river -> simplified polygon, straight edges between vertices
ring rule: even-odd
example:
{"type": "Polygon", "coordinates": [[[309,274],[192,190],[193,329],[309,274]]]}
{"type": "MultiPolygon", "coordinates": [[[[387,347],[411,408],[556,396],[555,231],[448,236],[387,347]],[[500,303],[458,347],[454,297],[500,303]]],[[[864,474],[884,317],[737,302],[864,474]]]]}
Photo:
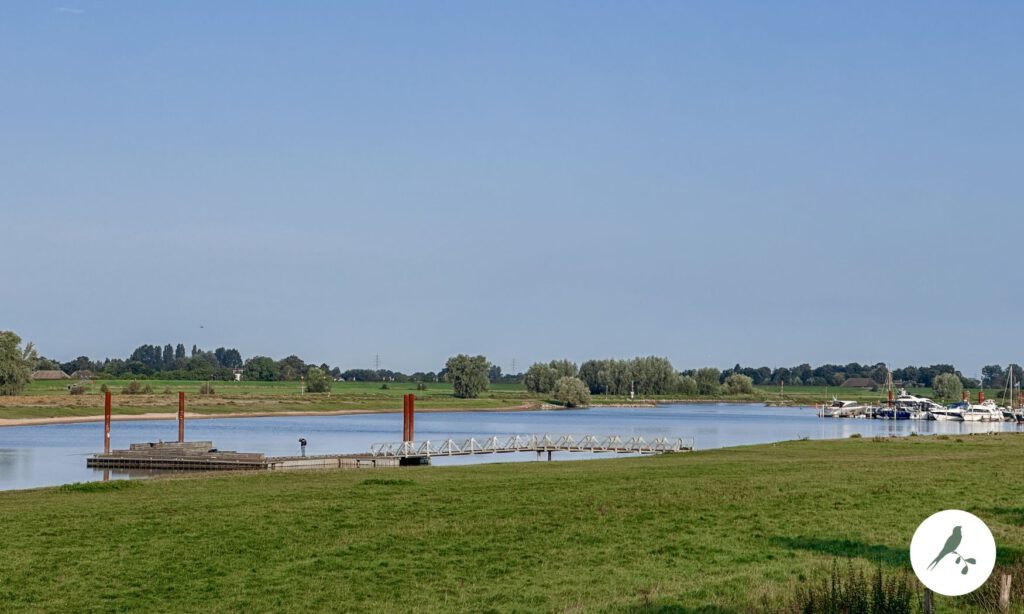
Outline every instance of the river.
{"type": "MultiPolygon", "coordinates": [[[[423,412],[416,415],[416,440],[438,439],[540,434],[607,435],[655,437],[693,437],[697,450],[800,439],[843,439],[857,432],[863,436],[942,433],[959,434],[993,431],[1015,431],[1021,428],[1014,423],[973,423],[819,418],[813,408],[775,408],[762,405],[708,404],[688,404],[638,408],[596,408],[579,410],[495,412],[423,412]]],[[[299,454],[298,437],[308,439],[307,454],[366,453],[374,443],[400,440],[403,420],[400,413],[378,414],[213,419],[192,420],[186,423],[187,440],[211,440],[218,449],[265,453],[269,456],[299,454]]],[[[86,469],[86,457],[102,449],[103,425],[91,423],[0,428],[0,490],[20,489],[102,479],[102,470],[86,469]]],[[[112,428],[112,449],[127,448],[130,443],[177,439],[177,426],[174,420],[114,421],[112,428]]],[[[536,462],[535,454],[508,454],[434,459],[436,465],[484,462],[536,462]]],[[[557,453],[554,460],[602,458],[608,454],[557,453]]],[[[133,472],[131,476],[116,473],[112,478],[145,477],[145,473],[133,472]]]]}

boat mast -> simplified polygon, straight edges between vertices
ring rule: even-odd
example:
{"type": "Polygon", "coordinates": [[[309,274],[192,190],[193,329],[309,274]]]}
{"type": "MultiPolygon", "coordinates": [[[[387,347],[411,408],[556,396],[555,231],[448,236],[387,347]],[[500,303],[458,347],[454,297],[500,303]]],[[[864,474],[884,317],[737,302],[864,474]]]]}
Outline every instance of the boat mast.
{"type": "Polygon", "coordinates": [[[1013,362],[1008,367],[1009,372],[1008,385],[1008,389],[1009,407],[1012,414],[1014,408],[1013,389],[1014,385],[1013,376],[1013,362]]]}
{"type": "MultiPolygon", "coordinates": [[[[894,406],[894,386],[891,369],[890,371],[886,365],[887,374],[886,383],[888,403],[891,410],[894,406]]],[[[893,415],[895,419],[895,412],[893,415]]]]}

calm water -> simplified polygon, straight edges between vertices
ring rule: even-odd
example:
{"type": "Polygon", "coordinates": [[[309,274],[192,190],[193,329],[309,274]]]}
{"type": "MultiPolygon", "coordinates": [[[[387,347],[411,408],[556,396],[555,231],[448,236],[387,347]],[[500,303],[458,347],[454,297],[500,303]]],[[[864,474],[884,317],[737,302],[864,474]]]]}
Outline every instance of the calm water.
{"type": "MultiPolygon", "coordinates": [[[[698,449],[773,442],[809,437],[815,439],[845,438],[852,434],[873,435],[905,435],[911,432],[956,434],[1019,429],[1014,423],[964,423],[925,421],[892,421],[818,418],[812,408],[771,408],[760,405],[712,405],[666,405],[653,408],[600,408],[578,410],[483,413],[421,413],[416,416],[416,440],[437,440],[522,434],[550,434],[693,437],[698,449]]],[[[402,414],[369,414],[341,416],[195,420],[186,424],[187,440],[210,440],[221,450],[261,452],[271,455],[298,455],[298,437],[308,439],[307,455],[367,451],[373,443],[399,440],[402,428],[402,414]]],[[[0,491],[102,479],[102,471],[85,468],[86,457],[102,449],[102,423],[0,428],[0,491]]],[[[114,422],[112,428],[112,449],[127,448],[130,443],[177,439],[177,426],[174,420],[114,422]]],[[[434,460],[437,465],[482,462],[536,462],[535,454],[508,454],[496,456],[460,457],[434,460]]],[[[557,460],[600,458],[608,455],[556,453],[557,460]]],[[[144,473],[112,474],[112,478],[144,477],[144,473]]]]}

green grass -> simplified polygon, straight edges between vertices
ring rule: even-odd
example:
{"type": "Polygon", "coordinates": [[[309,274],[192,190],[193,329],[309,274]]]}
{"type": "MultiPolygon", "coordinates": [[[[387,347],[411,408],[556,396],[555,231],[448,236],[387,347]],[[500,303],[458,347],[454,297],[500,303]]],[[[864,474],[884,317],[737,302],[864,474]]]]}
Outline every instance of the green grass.
{"type": "Polygon", "coordinates": [[[187,393],[187,411],[207,414],[346,410],[397,411],[402,407],[402,395],[409,393],[416,394],[418,409],[486,409],[505,408],[547,402],[545,395],[528,394],[522,386],[502,384],[494,385],[475,399],[455,399],[450,383],[426,384],[426,390],[418,390],[416,383],[388,383],[386,390],[380,383],[348,382],[334,383],[331,393],[319,394],[302,393],[298,382],[212,382],[215,391],[214,395],[199,395],[202,381],[147,380],[142,382],[152,388],[153,394],[129,395],[119,393],[130,380],[100,380],[89,382],[86,394],[77,397],[68,393],[69,380],[33,382],[22,395],[15,397],[0,397],[0,418],[39,418],[71,416],[94,416],[102,414],[102,385],[107,385],[114,395],[113,408],[115,414],[170,413],[177,411],[178,391],[187,393]]]}
{"type": "MultiPolygon", "coordinates": [[[[48,489],[0,493],[0,604],[14,611],[291,611],[430,612],[579,611],[748,612],[785,599],[797,584],[827,573],[835,557],[850,557],[865,569],[880,563],[889,572],[907,567],[907,545],[918,523],[936,510],[956,507],[977,514],[993,528],[1001,567],[1024,559],[1024,486],[1021,482],[1024,435],[968,436],[961,441],[926,437],[886,440],[804,441],[647,458],[473,466],[225,475],[148,481],[126,489],[48,489]]],[[[938,612],[979,611],[972,601],[937,598],[938,612]]]]}

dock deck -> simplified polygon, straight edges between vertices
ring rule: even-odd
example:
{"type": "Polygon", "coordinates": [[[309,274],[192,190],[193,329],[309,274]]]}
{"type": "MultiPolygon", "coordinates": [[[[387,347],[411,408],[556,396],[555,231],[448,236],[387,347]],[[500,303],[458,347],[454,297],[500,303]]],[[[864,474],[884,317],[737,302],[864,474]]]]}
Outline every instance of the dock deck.
{"type": "Polygon", "coordinates": [[[87,467],[105,469],[138,469],[192,471],[239,470],[278,470],[312,468],[378,468],[417,464],[429,464],[414,458],[376,458],[369,454],[351,454],[267,457],[262,453],[254,453],[217,450],[210,441],[183,442],[165,442],[132,444],[128,450],[115,450],[105,454],[97,454],[87,459],[87,467]]]}

